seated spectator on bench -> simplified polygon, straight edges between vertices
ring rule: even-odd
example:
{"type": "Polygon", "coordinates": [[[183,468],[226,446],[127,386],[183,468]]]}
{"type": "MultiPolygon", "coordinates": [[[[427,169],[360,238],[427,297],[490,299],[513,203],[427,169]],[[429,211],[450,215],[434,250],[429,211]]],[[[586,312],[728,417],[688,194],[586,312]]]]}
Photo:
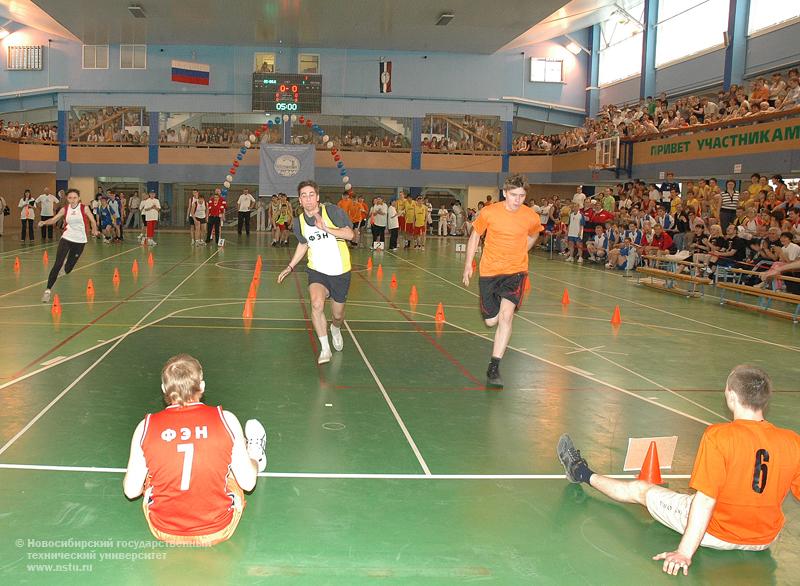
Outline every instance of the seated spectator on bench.
{"type": "Polygon", "coordinates": [[[609,240],[604,228],[601,224],[595,227],[595,236],[591,238],[587,241],[587,251],[589,255],[589,260],[595,262],[599,261],[602,262],[608,256],[609,240]]]}
{"type": "Polygon", "coordinates": [[[664,229],[661,224],[656,223],[651,234],[645,230],[645,235],[643,236],[641,245],[645,255],[650,255],[661,256],[669,253],[673,246],[673,242],[671,237],[664,229]]]}

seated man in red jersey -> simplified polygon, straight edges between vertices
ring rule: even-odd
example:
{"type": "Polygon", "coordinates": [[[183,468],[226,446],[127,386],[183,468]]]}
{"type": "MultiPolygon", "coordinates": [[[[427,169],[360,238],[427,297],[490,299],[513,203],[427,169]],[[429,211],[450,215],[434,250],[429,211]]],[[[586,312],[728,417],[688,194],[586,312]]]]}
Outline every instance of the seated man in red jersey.
{"type": "Polygon", "coordinates": [[[143,505],[145,517],[152,533],[157,539],[174,544],[210,546],[229,539],[235,531],[245,506],[244,491],[251,491],[256,486],[257,472],[266,469],[266,431],[256,419],[247,421],[244,434],[236,416],[220,407],[207,406],[201,402],[205,387],[201,364],[191,356],[184,354],[169,358],[162,371],[162,389],[167,407],[161,412],[147,415],[137,426],[132,439],[130,457],[123,485],[125,496],[132,500],[144,494],[143,505]]]}

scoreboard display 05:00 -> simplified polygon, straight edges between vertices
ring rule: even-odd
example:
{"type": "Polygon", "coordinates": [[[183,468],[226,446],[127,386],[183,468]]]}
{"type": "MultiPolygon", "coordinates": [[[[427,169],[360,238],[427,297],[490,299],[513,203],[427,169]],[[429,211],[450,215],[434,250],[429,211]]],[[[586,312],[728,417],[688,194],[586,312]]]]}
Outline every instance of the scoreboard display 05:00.
{"type": "Polygon", "coordinates": [[[271,113],[306,114],[321,113],[322,86],[321,75],[315,74],[285,74],[261,73],[255,72],[253,76],[252,93],[252,110],[271,113]]]}

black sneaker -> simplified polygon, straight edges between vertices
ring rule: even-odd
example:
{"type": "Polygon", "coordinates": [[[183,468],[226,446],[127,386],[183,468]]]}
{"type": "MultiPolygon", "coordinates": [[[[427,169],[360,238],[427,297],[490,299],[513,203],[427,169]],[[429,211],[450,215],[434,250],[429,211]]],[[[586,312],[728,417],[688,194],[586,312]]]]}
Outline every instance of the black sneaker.
{"type": "Polygon", "coordinates": [[[494,363],[490,363],[486,373],[487,379],[487,386],[493,387],[497,387],[502,388],[504,385],[501,377],[499,371],[499,365],[494,363]]]}
{"type": "MultiPolygon", "coordinates": [[[[560,461],[565,469],[567,479],[573,483],[581,483],[584,479],[580,477],[582,472],[588,471],[588,465],[585,459],[581,456],[580,451],[575,448],[573,442],[568,434],[563,434],[560,438],[557,447],[557,454],[560,461]]],[[[588,481],[588,478],[584,480],[588,481]]]]}

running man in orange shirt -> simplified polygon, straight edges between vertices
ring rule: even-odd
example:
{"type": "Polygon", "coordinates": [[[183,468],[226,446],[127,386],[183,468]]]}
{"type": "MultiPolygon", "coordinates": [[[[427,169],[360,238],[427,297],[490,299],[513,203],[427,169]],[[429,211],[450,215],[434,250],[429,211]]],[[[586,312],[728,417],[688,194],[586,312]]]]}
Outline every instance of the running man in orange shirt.
{"type": "Polygon", "coordinates": [[[800,435],[790,430],[779,428],[766,421],[763,414],[772,395],[772,383],[766,372],[756,366],[738,365],[728,376],[724,393],[726,403],[734,418],[732,422],[708,426],[701,439],[689,484],[696,492],[692,494],[679,493],[641,480],[620,480],[594,473],[566,434],[560,438],[557,451],[569,481],[587,483],[617,502],[641,504],[646,507],[655,520],[683,535],[677,550],[654,555],[653,560],[663,560],[663,571],[676,576],[681,570],[686,576],[694,554],[699,546],[716,549],[758,551],[766,550],[777,538],[785,522],[781,507],[789,491],[800,500],[800,435]]]}
{"type": "Polygon", "coordinates": [[[524,291],[525,280],[528,275],[528,252],[534,245],[543,229],[539,215],[524,204],[527,193],[527,178],[522,175],[510,175],[503,185],[506,200],[484,207],[474,222],[473,230],[468,242],[463,277],[464,286],[468,286],[473,273],[472,263],[482,236],[486,235],[479,271],[480,309],[486,325],[490,327],[497,326],[491,358],[487,371],[487,385],[501,388],[503,384],[498,367],[511,337],[514,312],[519,308],[524,291]]]}

